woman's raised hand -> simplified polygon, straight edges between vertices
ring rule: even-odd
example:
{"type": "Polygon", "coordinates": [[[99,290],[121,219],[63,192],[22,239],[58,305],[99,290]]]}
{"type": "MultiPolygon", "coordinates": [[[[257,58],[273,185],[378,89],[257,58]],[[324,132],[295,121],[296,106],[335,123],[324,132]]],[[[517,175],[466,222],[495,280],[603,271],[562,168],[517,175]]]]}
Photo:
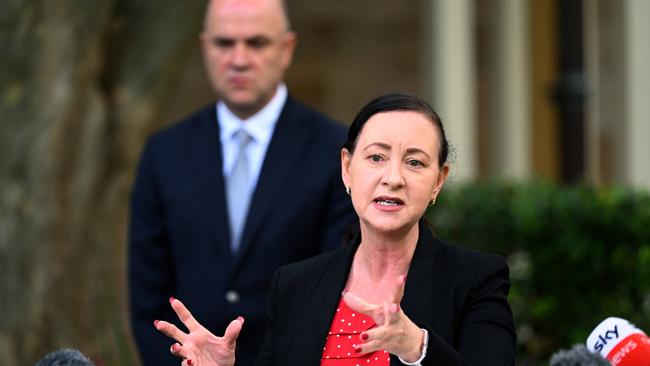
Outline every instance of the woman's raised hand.
{"type": "Polygon", "coordinates": [[[234,365],[235,359],[235,350],[236,340],[243,325],[244,319],[239,317],[231,322],[226,329],[223,337],[217,337],[196,321],[189,311],[180,300],[171,298],[170,302],[173,309],[179,318],[188,330],[188,333],[183,332],[173,324],[165,321],[160,321],[156,320],[154,323],[155,328],[169,337],[177,341],[170,348],[172,354],[183,359],[181,365],[186,366],[227,366],[234,365]]]}
{"type": "Polygon", "coordinates": [[[406,316],[399,305],[403,296],[406,277],[402,275],[396,280],[394,289],[381,304],[370,303],[348,291],[343,296],[344,301],[351,309],[372,317],[377,326],[360,334],[361,344],[357,345],[355,352],[362,353],[368,353],[380,350],[384,350],[399,357],[408,362],[413,362],[421,357],[424,332],[406,316]]]}

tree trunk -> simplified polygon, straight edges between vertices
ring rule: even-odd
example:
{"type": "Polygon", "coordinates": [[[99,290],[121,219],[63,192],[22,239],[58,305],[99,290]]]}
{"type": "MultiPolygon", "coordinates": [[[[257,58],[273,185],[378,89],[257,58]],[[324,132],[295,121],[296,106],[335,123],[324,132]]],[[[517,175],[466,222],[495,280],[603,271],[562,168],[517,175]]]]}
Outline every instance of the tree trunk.
{"type": "Polygon", "coordinates": [[[146,136],[161,124],[160,111],[182,74],[182,67],[187,62],[201,25],[204,1],[139,1],[81,0],[39,1],[3,0],[0,4],[0,145],[0,335],[0,365],[30,365],[47,353],[61,347],[77,348],[99,364],[127,365],[137,363],[127,324],[125,272],[125,253],[127,204],[135,165],[146,136]]]}

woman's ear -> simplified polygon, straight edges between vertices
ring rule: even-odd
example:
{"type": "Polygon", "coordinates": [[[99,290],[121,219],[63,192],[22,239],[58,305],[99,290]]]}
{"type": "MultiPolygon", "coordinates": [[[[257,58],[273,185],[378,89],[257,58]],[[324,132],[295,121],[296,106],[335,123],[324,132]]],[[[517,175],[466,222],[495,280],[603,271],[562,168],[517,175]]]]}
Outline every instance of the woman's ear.
{"type": "Polygon", "coordinates": [[[350,170],[350,165],[352,154],[350,151],[345,148],[341,148],[341,174],[343,182],[345,187],[351,187],[351,180],[349,172],[350,170]]]}
{"type": "Polygon", "coordinates": [[[432,199],[434,202],[441,190],[448,177],[450,168],[448,163],[445,163],[439,170],[438,174],[438,178],[434,188],[432,199]]]}

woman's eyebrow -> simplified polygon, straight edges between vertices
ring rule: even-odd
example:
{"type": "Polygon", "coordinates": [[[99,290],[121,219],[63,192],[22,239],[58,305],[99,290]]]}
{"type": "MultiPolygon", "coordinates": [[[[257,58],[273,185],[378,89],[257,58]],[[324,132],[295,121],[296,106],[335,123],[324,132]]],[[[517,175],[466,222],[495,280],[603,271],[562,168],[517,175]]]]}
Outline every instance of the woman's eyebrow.
{"type": "Polygon", "coordinates": [[[366,146],[363,150],[366,150],[374,146],[376,146],[382,149],[387,150],[391,150],[391,146],[388,144],[380,142],[375,142],[366,146]]]}
{"type": "Polygon", "coordinates": [[[406,150],[407,154],[414,154],[419,153],[424,154],[429,160],[430,158],[429,154],[427,154],[424,150],[417,148],[407,148],[406,150]]]}

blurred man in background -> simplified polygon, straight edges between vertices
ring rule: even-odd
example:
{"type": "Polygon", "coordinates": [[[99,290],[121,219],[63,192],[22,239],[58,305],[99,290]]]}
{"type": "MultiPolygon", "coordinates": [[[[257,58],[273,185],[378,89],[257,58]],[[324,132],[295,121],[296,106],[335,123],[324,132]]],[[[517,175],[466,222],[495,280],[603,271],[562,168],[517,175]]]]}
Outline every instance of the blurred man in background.
{"type": "Polygon", "coordinates": [[[203,31],[200,36],[205,66],[218,101],[151,137],[144,148],[131,197],[129,237],[129,286],[132,329],[144,364],[154,366],[179,363],[167,351],[172,343],[153,328],[154,319],[175,319],[167,302],[171,295],[182,299],[202,323],[215,333],[221,333],[230,321],[240,315],[245,318],[246,326],[238,340],[237,365],[251,365],[263,337],[265,305],[272,275],[277,267],[339,246],[345,229],[353,219],[353,211],[340,179],[339,152],[345,137],[344,128],[292,98],[283,82],[284,74],[291,63],[297,39],[290,27],[285,4],[280,0],[211,0],[207,6],[203,31]]]}

